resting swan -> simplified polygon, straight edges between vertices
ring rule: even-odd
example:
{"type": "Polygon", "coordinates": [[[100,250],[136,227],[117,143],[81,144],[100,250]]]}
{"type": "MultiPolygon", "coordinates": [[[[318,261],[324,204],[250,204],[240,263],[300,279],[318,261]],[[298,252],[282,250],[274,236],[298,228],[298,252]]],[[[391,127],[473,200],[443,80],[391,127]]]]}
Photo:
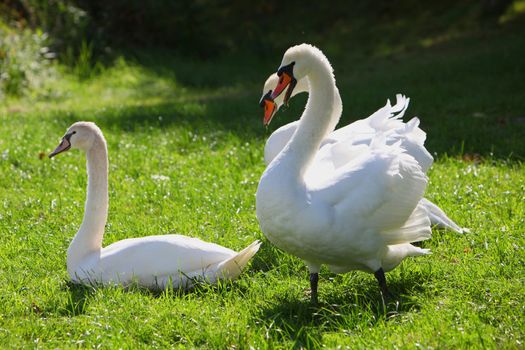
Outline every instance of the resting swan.
{"type": "Polygon", "coordinates": [[[296,82],[308,76],[310,87],[310,97],[295,132],[285,147],[266,169],[260,180],[256,195],[256,214],[262,231],[269,240],[280,248],[303,259],[309,268],[312,303],[317,301],[318,275],[321,265],[326,264],[334,273],[342,273],[357,269],[375,274],[383,294],[388,294],[384,272],[393,269],[406,257],[429,254],[428,250],[419,248],[409,243],[431,238],[430,221],[426,210],[420,203],[427,185],[427,178],[417,161],[402,148],[400,140],[388,146],[385,134],[376,134],[370,144],[353,145],[351,141],[336,141],[328,147],[319,148],[324,139],[333,131],[341,113],[340,107],[334,104],[337,94],[332,68],[320,50],[305,43],[287,49],[278,72],[279,80],[270,97],[274,99],[288,87],[285,103],[290,96],[296,82]],[[328,163],[321,153],[332,154],[333,159],[328,163]],[[335,167],[334,161],[343,163],[335,167]]]}
{"type": "Polygon", "coordinates": [[[212,284],[220,279],[235,279],[253,255],[258,251],[260,244],[257,240],[239,253],[219,245],[180,235],[160,235],[122,240],[102,248],[102,242],[108,209],[108,162],[106,141],[101,131],[93,122],[76,122],[68,129],[60,144],[49,156],[50,158],[71,148],[77,148],[86,152],[88,177],[87,196],[83,221],[67,252],[67,270],[73,282],[85,284],[116,284],[127,285],[134,281],[142,286],[155,289],[162,289],[171,283],[174,288],[191,288],[194,279],[201,279],[212,284]]]}
{"type": "MultiPolygon", "coordinates": [[[[433,162],[433,157],[426,149],[424,145],[426,135],[424,131],[419,128],[419,118],[412,118],[407,124],[401,120],[411,99],[399,94],[396,97],[396,103],[393,107],[388,99],[386,105],[368,117],[354,122],[330,133],[321,143],[320,147],[344,140],[353,144],[369,144],[377,133],[386,132],[388,136],[386,142],[390,145],[401,140],[401,146],[418,161],[426,174],[433,162]]],[[[270,135],[264,147],[264,160],[267,165],[277,156],[288,142],[297,128],[299,121],[294,121],[279,128],[270,135]]],[[[268,125],[276,113],[284,103],[284,98],[282,94],[278,96],[273,100],[270,96],[273,88],[277,85],[279,78],[274,72],[265,82],[260,104],[265,109],[263,124],[268,125]]],[[[444,211],[435,204],[423,197],[420,202],[427,209],[432,224],[442,228],[449,229],[458,233],[462,233],[466,230],[459,226],[446,215],[444,211]]],[[[299,79],[289,98],[303,92],[309,92],[308,77],[299,79]]],[[[342,110],[342,101],[336,88],[334,103],[338,106],[333,110],[338,111],[342,110]]]]}

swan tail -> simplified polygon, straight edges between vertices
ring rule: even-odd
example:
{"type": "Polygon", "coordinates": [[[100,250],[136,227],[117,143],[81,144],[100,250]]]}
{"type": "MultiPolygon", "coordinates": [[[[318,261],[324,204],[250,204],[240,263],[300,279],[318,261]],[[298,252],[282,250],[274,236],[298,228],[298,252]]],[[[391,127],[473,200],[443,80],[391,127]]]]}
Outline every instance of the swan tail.
{"type": "Polygon", "coordinates": [[[395,245],[421,241],[431,238],[431,222],[426,208],[419,204],[414,210],[405,223],[399,228],[383,231],[382,234],[385,240],[388,245],[395,245]]]}
{"type": "Polygon", "coordinates": [[[436,225],[439,227],[447,229],[454,231],[458,233],[463,233],[467,231],[459,226],[445,214],[443,210],[436,205],[430,201],[424,198],[421,198],[420,205],[424,207],[428,211],[430,219],[432,225],[436,225]]]}
{"type": "Polygon", "coordinates": [[[219,273],[221,278],[228,279],[234,279],[238,277],[251,258],[256,254],[260,247],[261,243],[259,240],[256,240],[247,247],[233,256],[225,260],[218,264],[217,269],[219,273]]]}
{"type": "Polygon", "coordinates": [[[179,276],[174,276],[172,275],[159,277],[156,283],[157,287],[163,289],[166,285],[170,284],[177,288],[188,290],[192,289],[196,284],[203,283],[213,284],[220,280],[232,280],[238,277],[248,262],[258,250],[260,246],[260,241],[256,240],[251,244],[240,252],[233,255],[225,260],[207,266],[201,269],[189,272],[179,272],[179,276]]]}
{"type": "Polygon", "coordinates": [[[413,244],[406,243],[402,244],[391,245],[387,246],[387,251],[382,260],[382,266],[385,271],[389,271],[396,267],[401,261],[407,257],[412,256],[418,256],[431,254],[430,249],[424,249],[411,245],[413,244]]]}

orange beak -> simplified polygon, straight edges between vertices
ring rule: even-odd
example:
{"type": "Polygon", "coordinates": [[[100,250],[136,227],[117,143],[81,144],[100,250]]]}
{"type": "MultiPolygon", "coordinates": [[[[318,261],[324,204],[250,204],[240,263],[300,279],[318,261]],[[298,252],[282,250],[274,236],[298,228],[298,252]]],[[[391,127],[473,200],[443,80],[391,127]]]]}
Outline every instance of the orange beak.
{"type": "Polygon", "coordinates": [[[260,107],[264,108],[264,112],[263,125],[266,126],[270,123],[277,109],[277,107],[274,101],[271,97],[271,95],[272,91],[270,89],[261,99],[259,103],[260,107]]]}
{"type": "Polygon", "coordinates": [[[278,83],[276,87],[270,97],[273,99],[277,98],[288,86],[285,96],[283,100],[284,104],[287,105],[290,98],[295,87],[297,83],[297,79],[294,76],[294,71],[295,61],[287,65],[281,66],[278,70],[277,74],[280,78],[278,83]]]}
{"type": "MultiPolygon", "coordinates": [[[[280,77],[278,84],[271,95],[271,98],[274,99],[280,95],[284,90],[285,88],[289,86],[293,79],[287,72],[283,72],[280,77]]],[[[284,102],[287,103],[287,101],[284,102]]]]}
{"type": "Polygon", "coordinates": [[[264,103],[264,112],[263,125],[267,127],[270,123],[276,111],[276,105],[274,101],[272,100],[265,100],[264,103]]]}

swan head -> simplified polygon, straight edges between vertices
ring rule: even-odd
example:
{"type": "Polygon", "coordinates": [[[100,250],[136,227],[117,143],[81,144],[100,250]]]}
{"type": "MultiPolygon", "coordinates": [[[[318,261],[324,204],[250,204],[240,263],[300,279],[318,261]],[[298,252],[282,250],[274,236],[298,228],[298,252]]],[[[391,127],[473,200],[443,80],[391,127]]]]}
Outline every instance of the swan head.
{"type": "MultiPolygon", "coordinates": [[[[263,89],[263,94],[261,98],[259,103],[260,107],[264,109],[264,115],[263,122],[264,126],[268,126],[273,117],[281,107],[284,103],[284,96],[281,94],[274,99],[271,96],[274,88],[278,83],[280,79],[276,72],[269,76],[265,82],[263,89]]],[[[309,87],[308,78],[304,78],[297,81],[295,88],[290,96],[292,97],[302,92],[309,92],[309,87]]]]}
{"type": "Polygon", "coordinates": [[[259,103],[260,107],[264,109],[263,125],[268,126],[272,119],[274,115],[277,111],[279,107],[277,103],[271,97],[272,90],[268,90],[267,93],[262,96],[259,103]]]}
{"type": "Polygon", "coordinates": [[[53,157],[60,153],[67,151],[72,148],[75,148],[87,151],[91,148],[97,136],[101,134],[100,130],[95,123],[89,122],[76,122],[69,127],[62,139],[60,143],[53,152],[49,154],[49,158],[53,157]]]}
{"type": "Polygon", "coordinates": [[[332,69],[325,55],[317,48],[308,44],[301,44],[292,47],[287,50],[284,55],[280,66],[277,72],[279,80],[271,95],[274,100],[287,88],[284,98],[284,104],[287,104],[289,99],[292,95],[293,91],[297,84],[297,82],[306,77],[316,65],[321,62],[332,69]]]}

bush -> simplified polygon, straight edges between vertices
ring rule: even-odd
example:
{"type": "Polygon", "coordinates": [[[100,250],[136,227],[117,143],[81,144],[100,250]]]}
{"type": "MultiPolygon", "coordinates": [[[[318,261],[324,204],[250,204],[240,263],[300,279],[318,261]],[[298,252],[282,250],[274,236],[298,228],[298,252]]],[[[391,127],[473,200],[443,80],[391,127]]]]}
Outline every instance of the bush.
{"type": "Polygon", "coordinates": [[[53,61],[55,57],[54,53],[48,48],[48,36],[40,31],[34,32],[28,29],[16,31],[11,31],[4,24],[0,28],[0,95],[9,95],[20,96],[26,94],[31,90],[41,88],[44,84],[44,82],[52,78],[56,75],[56,70],[53,61]]]}

